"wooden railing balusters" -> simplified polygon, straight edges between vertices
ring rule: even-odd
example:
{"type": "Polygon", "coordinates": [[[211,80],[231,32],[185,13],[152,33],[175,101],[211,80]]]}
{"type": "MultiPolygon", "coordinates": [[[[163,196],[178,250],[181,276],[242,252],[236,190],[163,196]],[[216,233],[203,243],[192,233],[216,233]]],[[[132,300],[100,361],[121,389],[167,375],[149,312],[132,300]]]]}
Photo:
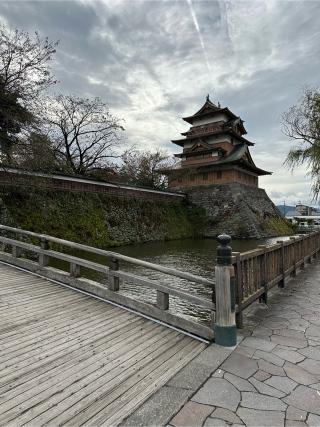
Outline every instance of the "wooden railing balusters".
{"type": "Polygon", "coordinates": [[[80,265],[79,265],[75,263],[71,262],[70,265],[70,276],[73,277],[77,278],[81,276],[80,265]]]}
{"type": "Polygon", "coordinates": [[[11,252],[13,257],[16,258],[17,258],[21,257],[22,251],[22,249],[20,247],[16,246],[12,246],[12,252],[11,252]]]}
{"type": "Polygon", "coordinates": [[[296,277],[297,273],[297,268],[296,264],[297,260],[297,242],[295,237],[290,237],[290,240],[294,243],[292,244],[293,252],[293,267],[292,276],[295,277],[296,277]]]}
{"type": "Polygon", "coordinates": [[[119,291],[120,287],[120,281],[119,277],[112,275],[112,271],[118,271],[119,269],[119,260],[112,258],[110,266],[110,272],[108,288],[111,290],[116,292],[119,291]]]}
{"type": "Polygon", "coordinates": [[[236,257],[235,270],[235,278],[236,300],[237,307],[236,316],[236,324],[238,328],[242,328],[243,326],[243,315],[242,310],[243,292],[242,273],[240,257],[240,252],[235,252],[232,254],[236,257]]]}
{"type": "MultiPolygon", "coordinates": [[[[49,257],[46,255],[42,253],[40,253],[39,256],[39,263],[40,267],[44,267],[48,266],[49,262],[49,257]]],[[[49,248],[49,244],[48,240],[42,237],[40,239],[40,245],[41,249],[46,250],[50,249],[49,248]]]]}
{"type": "Polygon", "coordinates": [[[280,273],[282,277],[278,284],[279,289],[280,288],[284,288],[285,284],[285,261],[284,246],[284,242],[282,241],[276,241],[278,242],[276,243],[281,245],[280,252],[280,273]]]}
{"type": "Polygon", "coordinates": [[[161,309],[162,310],[168,310],[169,308],[169,295],[170,294],[159,291],[157,291],[157,307],[161,309]]]}
{"type": "Polygon", "coordinates": [[[266,272],[267,265],[266,260],[266,250],[267,246],[265,245],[260,245],[257,247],[263,251],[263,254],[261,255],[262,261],[261,281],[261,286],[264,287],[264,292],[261,296],[261,302],[265,303],[266,305],[268,302],[268,290],[266,272]]]}

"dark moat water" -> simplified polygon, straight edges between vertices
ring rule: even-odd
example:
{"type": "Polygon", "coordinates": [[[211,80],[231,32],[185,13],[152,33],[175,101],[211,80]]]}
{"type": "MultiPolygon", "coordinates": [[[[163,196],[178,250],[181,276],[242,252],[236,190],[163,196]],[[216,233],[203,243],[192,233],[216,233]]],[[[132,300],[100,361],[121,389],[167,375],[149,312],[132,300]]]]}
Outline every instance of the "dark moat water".
{"type": "MultiPolygon", "coordinates": [[[[173,241],[144,243],[120,247],[110,250],[132,257],[169,267],[192,273],[210,279],[214,278],[214,272],[217,243],[215,239],[186,239],[173,241]]],[[[190,293],[210,299],[212,293],[210,286],[192,283],[186,280],[134,265],[125,263],[120,263],[120,269],[126,271],[155,280],[160,283],[167,284],[190,293]]],[[[187,318],[200,320],[207,324],[210,318],[209,310],[203,310],[187,302],[175,297],[170,297],[170,311],[182,315],[187,318]]],[[[142,301],[154,303],[156,296],[156,292],[145,287],[134,286],[123,283],[120,292],[133,297],[142,301]]],[[[271,238],[273,239],[253,240],[232,240],[232,247],[233,251],[244,252],[255,248],[260,244],[270,244],[285,238],[271,238]]],[[[82,269],[82,274],[86,277],[98,281],[102,283],[106,283],[106,278],[101,274],[90,270],[82,269]]],[[[72,254],[100,263],[108,264],[105,258],[97,255],[79,252],[72,254]]],[[[56,260],[52,265],[61,268],[68,267],[56,260]]]]}

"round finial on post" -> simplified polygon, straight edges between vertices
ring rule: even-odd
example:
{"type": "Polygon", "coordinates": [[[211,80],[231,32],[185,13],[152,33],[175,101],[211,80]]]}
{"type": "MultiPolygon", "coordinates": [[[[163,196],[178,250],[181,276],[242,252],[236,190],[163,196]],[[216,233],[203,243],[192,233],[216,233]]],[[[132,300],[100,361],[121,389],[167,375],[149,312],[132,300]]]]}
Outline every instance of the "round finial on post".
{"type": "Polygon", "coordinates": [[[217,239],[220,244],[217,248],[217,264],[220,265],[231,265],[232,249],[229,245],[231,241],[231,237],[230,236],[226,234],[222,234],[217,237],[217,239]]]}

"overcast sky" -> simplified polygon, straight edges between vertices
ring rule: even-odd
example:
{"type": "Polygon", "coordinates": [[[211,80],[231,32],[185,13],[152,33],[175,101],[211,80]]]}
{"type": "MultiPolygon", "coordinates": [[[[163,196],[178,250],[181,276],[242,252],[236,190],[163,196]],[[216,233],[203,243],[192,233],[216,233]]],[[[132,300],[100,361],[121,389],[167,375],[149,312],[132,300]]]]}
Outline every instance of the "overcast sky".
{"type": "Polygon", "coordinates": [[[310,182],[303,167],[292,173],[282,166],[291,144],[281,131],[281,114],[298,101],[304,86],[320,87],[320,1],[307,1],[253,0],[249,1],[179,0],[155,0],[55,1],[0,1],[0,19],[8,27],[36,31],[52,40],[60,40],[53,69],[60,82],[55,88],[55,92],[72,93],[82,96],[101,96],[110,106],[111,112],[124,119],[127,142],[148,149],[161,147],[171,153],[179,152],[179,147],[170,143],[170,139],[177,139],[188,127],[181,117],[194,114],[202,105],[208,92],[212,101],[228,107],[245,121],[249,140],[256,143],[251,152],[258,167],[273,171],[273,175],[260,178],[260,186],[266,189],[273,202],[291,204],[299,202],[310,203],[310,182]]]}

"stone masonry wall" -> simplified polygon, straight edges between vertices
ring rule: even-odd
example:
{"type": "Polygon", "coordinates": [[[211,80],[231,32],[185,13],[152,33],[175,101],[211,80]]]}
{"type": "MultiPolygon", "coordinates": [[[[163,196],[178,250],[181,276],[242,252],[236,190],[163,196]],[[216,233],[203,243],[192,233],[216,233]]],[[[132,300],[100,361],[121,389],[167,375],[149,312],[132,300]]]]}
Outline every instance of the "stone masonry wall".
{"type": "Polygon", "coordinates": [[[198,187],[187,191],[188,199],[191,203],[205,208],[209,220],[204,232],[204,236],[209,237],[213,237],[224,232],[235,238],[260,238],[292,234],[292,229],[269,198],[264,189],[256,188],[237,183],[216,185],[198,187]]]}

